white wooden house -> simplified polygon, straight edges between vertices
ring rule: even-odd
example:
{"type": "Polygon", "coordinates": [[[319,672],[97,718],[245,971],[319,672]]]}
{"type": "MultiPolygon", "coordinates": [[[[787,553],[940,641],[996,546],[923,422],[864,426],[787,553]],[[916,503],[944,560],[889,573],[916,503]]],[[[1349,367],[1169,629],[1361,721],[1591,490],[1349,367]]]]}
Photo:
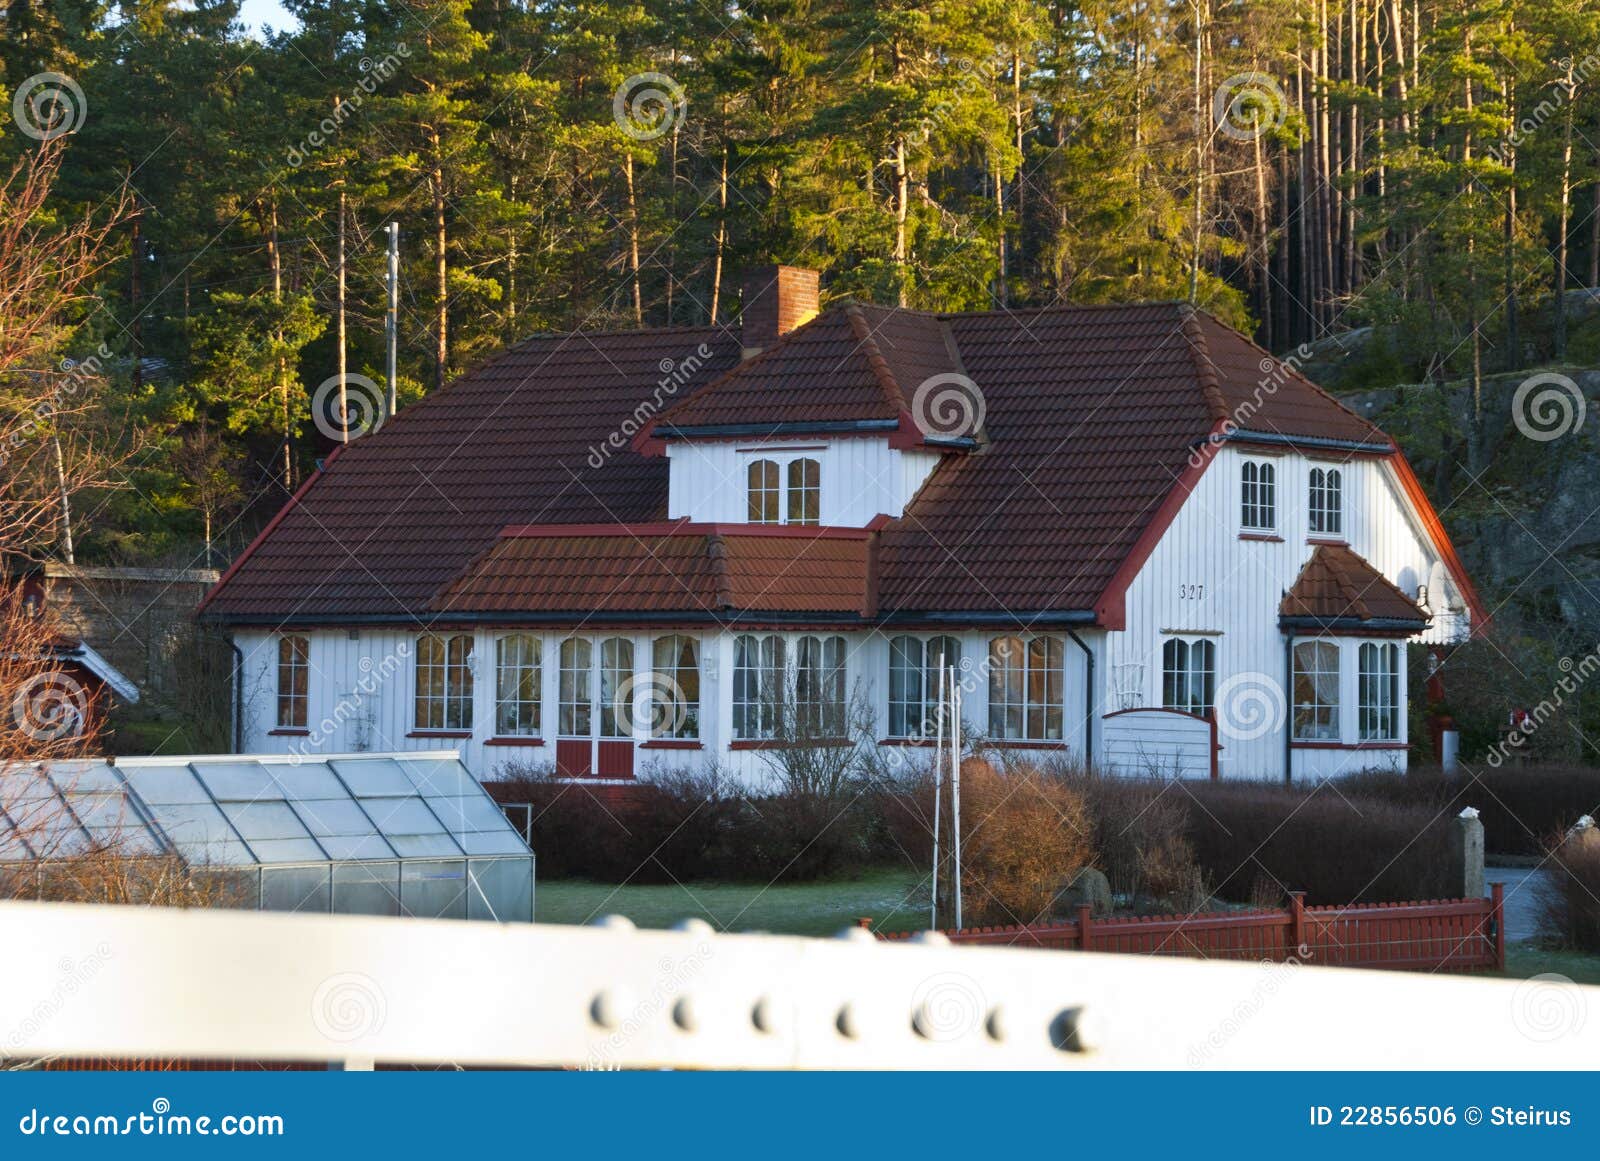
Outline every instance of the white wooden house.
{"type": "Polygon", "coordinates": [[[625,782],[655,764],[719,762],[755,782],[767,768],[760,750],[784,743],[783,704],[813,737],[831,734],[854,690],[873,710],[879,745],[926,746],[940,657],[959,668],[967,722],[997,751],[1199,776],[1307,779],[1408,760],[1406,644],[1459,642],[1484,620],[1470,582],[1404,457],[1380,430],[1212,317],[1183,305],[1068,307],[946,315],[841,303],[819,313],[816,276],[786,267],[747,286],[743,326],[535,336],[330,456],[208,596],[201,615],[227,626],[239,651],[238,748],[250,752],[458,749],[481,779],[509,764],[553,767],[569,777],[625,782]]]}

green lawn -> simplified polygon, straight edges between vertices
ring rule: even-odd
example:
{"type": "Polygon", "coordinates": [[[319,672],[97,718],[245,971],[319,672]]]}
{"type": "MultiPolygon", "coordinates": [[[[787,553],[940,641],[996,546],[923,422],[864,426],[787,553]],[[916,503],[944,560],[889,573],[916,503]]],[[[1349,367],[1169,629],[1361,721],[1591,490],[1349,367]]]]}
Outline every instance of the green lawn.
{"type": "Polygon", "coordinates": [[[1543,974],[1560,974],[1580,984],[1600,985],[1600,955],[1571,951],[1546,950],[1529,943],[1512,943],[1507,948],[1507,977],[1524,979],[1543,974]]]}
{"type": "Polygon", "coordinates": [[[879,869],[852,880],[786,885],[699,883],[659,886],[620,886],[577,881],[539,882],[534,896],[537,922],[580,925],[600,916],[620,913],[642,928],[666,928],[686,917],[703,918],[719,930],[828,936],[868,915],[884,930],[911,930],[927,924],[927,892],[918,890],[919,878],[908,871],[879,869]]]}

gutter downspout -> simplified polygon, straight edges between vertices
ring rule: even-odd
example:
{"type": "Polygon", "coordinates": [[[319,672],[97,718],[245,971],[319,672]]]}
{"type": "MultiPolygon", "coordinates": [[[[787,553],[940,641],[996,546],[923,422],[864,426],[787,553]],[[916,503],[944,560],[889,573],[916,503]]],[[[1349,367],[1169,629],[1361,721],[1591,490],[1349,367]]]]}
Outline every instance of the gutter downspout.
{"type": "Polygon", "coordinates": [[[237,754],[241,752],[242,738],[243,703],[242,698],[242,680],[244,665],[244,656],[231,633],[228,638],[229,646],[234,655],[233,668],[233,753],[237,754]]]}
{"type": "Polygon", "coordinates": [[[1293,658],[1294,634],[1292,630],[1285,634],[1285,677],[1286,719],[1284,723],[1284,767],[1283,778],[1286,785],[1292,785],[1293,725],[1293,658]]]}
{"type": "Polygon", "coordinates": [[[1085,732],[1084,747],[1085,767],[1092,767],[1094,759],[1093,732],[1095,713],[1094,683],[1095,669],[1095,659],[1092,650],[1079,636],[1075,629],[1068,626],[1067,633],[1084,653],[1086,670],[1085,707],[1085,717],[1084,724],[1085,732]]]}

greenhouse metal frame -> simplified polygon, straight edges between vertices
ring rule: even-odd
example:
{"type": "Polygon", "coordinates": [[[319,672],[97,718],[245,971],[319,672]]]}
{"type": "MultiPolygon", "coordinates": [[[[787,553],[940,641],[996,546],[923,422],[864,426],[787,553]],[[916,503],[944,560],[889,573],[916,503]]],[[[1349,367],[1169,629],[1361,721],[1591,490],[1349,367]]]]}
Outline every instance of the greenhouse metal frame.
{"type": "Polygon", "coordinates": [[[235,906],[265,910],[531,922],[533,914],[534,857],[527,844],[453,751],[380,754],[185,756],[62,761],[0,769],[0,866],[32,865],[42,877],[53,862],[103,849],[135,857],[177,856],[190,868],[226,882],[235,906]]]}

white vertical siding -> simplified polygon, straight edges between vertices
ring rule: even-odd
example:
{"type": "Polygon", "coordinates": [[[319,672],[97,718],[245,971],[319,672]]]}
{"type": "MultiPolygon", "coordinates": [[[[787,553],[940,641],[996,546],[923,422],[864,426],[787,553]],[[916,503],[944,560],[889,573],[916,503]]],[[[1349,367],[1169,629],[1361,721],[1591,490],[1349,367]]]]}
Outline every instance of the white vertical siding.
{"type": "MultiPolygon", "coordinates": [[[[390,630],[309,630],[308,734],[275,733],[277,634],[243,630],[234,636],[243,654],[243,751],[259,753],[316,753],[456,749],[478,778],[492,779],[508,765],[554,766],[558,719],[559,647],[567,633],[527,631],[542,642],[541,745],[490,745],[495,723],[495,639],[513,630],[461,629],[473,638],[473,720],[469,738],[448,738],[414,729],[416,634],[390,630]]],[[[743,785],[758,790],[776,776],[772,761],[760,751],[732,748],[734,633],[700,633],[700,750],[637,748],[634,768],[698,766],[712,757],[743,785]]],[[[846,694],[861,692],[873,709],[880,739],[887,727],[889,633],[846,632],[846,694]]],[[[962,645],[963,718],[972,732],[988,734],[988,645],[996,631],[952,631],[962,645]]],[[[1065,756],[1082,756],[1085,677],[1082,652],[1062,634],[1065,756]]],[[[636,674],[651,671],[653,633],[631,633],[636,674]]],[[[1012,745],[1005,753],[1018,759],[1064,757],[1061,749],[1038,750],[1012,745]]],[[[1099,656],[1104,652],[1104,634],[1090,633],[1084,639],[1099,656]]],[[[643,714],[635,724],[637,744],[649,741],[643,714]]],[[[800,633],[783,633],[791,659],[800,633]]],[[[595,643],[617,634],[584,634],[595,643]]]]}
{"type": "Polygon", "coordinates": [[[781,462],[800,454],[820,461],[820,523],[828,526],[863,527],[881,513],[898,516],[941,458],[939,452],[895,450],[881,437],[801,438],[764,441],[674,441],[668,444],[670,467],[668,510],[670,519],[686,518],[705,523],[742,523],[747,520],[746,473],[749,462],[768,456],[781,462]]]}
{"type": "MultiPolygon", "coordinates": [[[[1162,645],[1171,634],[1209,634],[1216,646],[1216,674],[1219,690],[1231,677],[1242,696],[1254,688],[1278,699],[1280,726],[1259,736],[1221,736],[1220,770],[1223,777],[1279,778],[1283,773],[1284,736],[1291,702],[1284,638],[1278,627],[1278,604],[1312,553],[1307,512],[1309,473],[1313,466],[1338,466],[1343,478],[1343,537],[1355,551],[1411,595],[1434,573],[1437,556],[1423,538],[1386,464],[1375,461],[1308,458],[1292,452],[1268,453],[1231,444],[1222,448],[1126,593],[1126,631],[1111,635],[1104,691],[1107,709],[1161,705],[1162,645]],[[1277,471],[1277,541],[1240,539],[1240,466],[1245,458],[1271,460],[1277,471]]],[[[1299,750],[1294,753],[1295,772],[1311,776],[1404,763],[1404,750],[1299,750]]],[[[1348,684],[1341,707],[1345,742],[1356,742],[1355,693],[1356,640],[1346,639],[1340,669],[1348,684]]],[[[1418,640],[1434,640],[1449,627],[1433,628],[1418,640]]]]}

